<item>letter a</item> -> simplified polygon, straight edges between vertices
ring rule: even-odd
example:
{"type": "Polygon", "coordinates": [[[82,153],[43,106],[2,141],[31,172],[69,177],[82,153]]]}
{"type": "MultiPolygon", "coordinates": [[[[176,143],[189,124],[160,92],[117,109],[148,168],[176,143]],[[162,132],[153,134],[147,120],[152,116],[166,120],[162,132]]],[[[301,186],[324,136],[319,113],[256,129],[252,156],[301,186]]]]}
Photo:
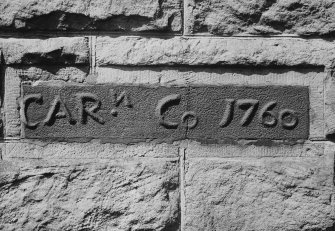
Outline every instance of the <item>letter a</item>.
{"type": "Polygon", "coordinates": [[[63,102],[60,97],[60,95],[57,95],[52,103],[48,113],[47,116],[43,122],[44,125],[52,125],[55,121],[55,120],[68,117],[70,125],[71,124],[75,124],[76,122],[72,117],[72,116],[66,105],[63,102]],[[64,110],[60,111],[62,106],[64,110]]]}

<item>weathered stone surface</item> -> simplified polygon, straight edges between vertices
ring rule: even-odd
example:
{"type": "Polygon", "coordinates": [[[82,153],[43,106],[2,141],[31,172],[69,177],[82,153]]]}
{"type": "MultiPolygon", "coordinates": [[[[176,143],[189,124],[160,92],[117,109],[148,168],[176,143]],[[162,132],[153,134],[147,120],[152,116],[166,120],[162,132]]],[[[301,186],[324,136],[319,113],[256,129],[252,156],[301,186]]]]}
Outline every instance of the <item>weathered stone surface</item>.
{"type": "Polygon", "coordinates": [[[165,0],[161,1],[157,0],[114,0],[110,1],[100,0],[96,1],[82,0],[58,0],[54,1],[42,0],[34,0],[30,1],[18,0],[5,0],[0,3],[0,28],[4,30],[47,30],[52,31],[56,30],[71,31],[92,30],[115,31],[172,31],[176,32],[181,30],[181,10],[182,0],[165,0]]]}
{"type": "Polygon", "coordinates": [[[260,35],[287,34],[295,34],[303,36],[327,36],[334,35],[335,31],[335,7],[332,0],[317,1],[309,0],[293,0],[289,1],[283,0],[257,0],[249,1],[245,0],[239,1],[236,0],[230,1],[195,0],[186,0],[186,25],[187,33],[191,34],[196,33],[207,33],[215,35],[229,35],[252,34],[260,35]]]}
{"type": "Polygon", "coordinates": [[[314,158],[321,157],[327,157],[325,153],[326,149],[324,143],[322,142],[307,141],[303,143],[296,143],[293,145],[288,145],[279,141],[266,144],[265,142],[262,146],[252,141],[244,141],[246,140],[231,144],[207,144],[205,145],[195,141],[185,141],[181,143],[181,146],[187,150],[187,158],[240,158],[247,158],[278,157],[286,158],[295,157],[303,157],[305,158],[310,157],[314,158]]]}
{"type": "MultiPolygon", "coordinates": [[[[4,90],[5,92],[5,85],[3,80],[0,84],[0,138],[3,138],[4,136],[4,128],[5,124],[4,119],[4,99],[5,95],[4,90]]],[[[4,79],[5,74],[5,70],[4,65],[3,67],[1,60],[0,62],[0,78],[4,79]]],[[[2,53],[0,49],[0,58],[2,55],[2,53]]],[[[1,158],[1,153],[0,156],[1,158]]]]}
{"type": "MultiPolygon", "coordinates": [[[[139,230],[146,230],[177,231],[179,226],[179,211],[178,207],[179,195],[179,164],[177,159],[147,158],[117,159],[123,156],[117,154],[122,148],[117,151],[108,148],[104,149],[107,159],[95,158],[94,160],[82,158],[81,153],[94,157],[96,145],[87,145],[81,148],[78,144],[68,148],[67,144],[46,146],[48,150],[42,151],[43,147],[36,148],[32,145],[27,149],[20,150],[14,143],[7,150],[14,148],[14,152],[23,152],[29,149],[27,156],[31,157],[30,153],[49,153],[49,149],[55,151],[52,147],[58,147],[57,156],[42,155],[44,158],[34,159],[9,158],[6,154],[0,164],[0,230],[16,230],[139,230]],[[91,147],[90,151],[84,149],[91,147]]],[[[158,152],[154,155],[159,156],[159,148],[154,147],[140,147],[138,155],[144,152],[158,152]]],[[[130,150],[129,156],[133,156],[134,149],[123,147],[125,154],[130,150]]],[[[101,153],[101,148],[96,152],[101,153]]]]}
{"type": "Polygon", "coordinates": [[[89,61],[89,46],[87,37],[74,37],[70,38],[64,37],[57,37],[59,38],[39,39],[15,39],[11,38],[5,39],[0,39],[0,48],[3,54],[3,60],[6,65],[34,65],[38,64],[40,65],[44,64],[51,65],[88,65],[89,61]]]}
{"type": "Polygon", "coordinates": [[[178,158],[178,146],[174,145],[149,143],[150,142],[141,143],[130,145],[120,144],[102,143],[95,140],[90,142],[82,143],[52,142],[49,143],[37,141],[30,141],[21,140],[19,141],[6,143],[4,149],[3,147],[2,159],[7,160],[7,159],[16,158],[20,159],[24,158],[31,159],[53,159],[56,161],[60,159],[114,159],[127,160],[125,159],[144,158],[178,158]]]}
{"type": "Polygon", "coordinates": [[[250,86],[230,86],[212,87],[204,86],[202,87],[190,87],[188,95],[190,99],[187,104],[188,110],[195,114],[197,118],[197,124],[193,127],[194,120],[189,120],[189,128],[187,132],[187,138],[215,142],[226,138],[239,139],[308,139],[309,133],[309,91],[307,87],[269,86],[258,87],[250,86]]]}
{"type": "Polygon", "coordinates": [[[222,66],[227,65],[264,66],[285,66],[289,67],[300,66],[325,66],[330,67],[335,58],[335,44],[326,40],[316,39],[311,40],[286,38],[259,38],[255,39],[251,38],[195,38],[175,37],[170,39],[130,37],[119,37],[115,38],[107,37],[98,37],[97,42],[96,57],[98,66],[119,65],[132,65],[145,66],[154,65],[218,65],[222,66]]]}
{"type": "Polygon", "coordinates": [[[212,86],[170,87],[153,87],[117,85],[64,85],[58,86],[47,84],[32,86],[24,84],[22,87],[23,93],[20,103],[20,115],[24,128],[24,137],[45,139],[50,138],[62,139],[79,138],[101,138],[121,141],[125,140],[134,141],[149,139],[155,139],[164,141],[184,139],[188,138],[212,142],[217,142],[227,139],[281,139],[288,140],[307,139],[309,135],[309,91],[307,87],[290,86],[269,86],[251,87],[228,85],[217,87],[212,86]]]}
{"type": "MultiPolygon", "coordinates": [[[[281,157],[246,158],[247,154],[243,154],[243,158],[190,158],[191,152],[199,152],[198,157],[204,149],[186,149],[185,184],[185,193],[184,230],[202,230],[206,231],[217,230],[275,231],[279,230],[284,231],[333,230],[335,222],[334,197],[334,145],[328,154],[320,153],[320,157],[286,157],[293,154],[288,153],[281,157]]],[[[232,149],[221,148],[222,157],[228,157],[232,149]]],[[[262,157],[264,152],[262,147],[255,147],[249,151],[256,154],[258,149],[262,157]]],[[[286,152],[294,151],[290,146],[286,152]]],[[[302,152],[297,148],[295,152],[302,152]]],[[[241,149],[248,150],[241,146],[241,149]]]]}
{"type": "Polygon", "coordinates": [[[5,117],[4,126],[4,134],[6,138],[15,137],[20,137],[21,131],[21,126],[19,114],[18,109],[18,100],[21,95],[21,82],[24,81],[36,82],[37,81],[43,81],[56,80],[70,82],[86,82],[88,74],[89,67],[84,66],[80,67],[62,66],[55,66],[52,65],[48,66],[25,66],[13,68],[14,67],[9,67],[3,68],[4,70],[5,81],[4,82],[5,86],[4,99],[4,119],[5,117]]]}
{"type": "Polygon", "coordinates": [[[18,108],[18,101],[17,101],[20,96],[21,92],[21,81],[16,72],[15,69],[10,68],[6,68],[5,73],[5,80],[4,82],[5,86],[4,99],[4,135],[6,138],[15,137],[20,137],[21,131],[21,125],[19,113],[18,108]]]}
{"type": "MultiPolygon", "coordinates": [[[[12,73],[18,77],[22,81],[36,82],[37,81],[59,81],[68,82],[83,83],[87,80],[89,73],[89,66],[53,66],[26,66],[13,68],[9,67],[8,69],[13,69],[12,73]]],[[[14,76],[8,77],[10,78],[14,76]]]]}
{"type": "Polygon", "coordinates": [[[325,134],[327,138],[333,141],[335,141],[335,116],[334,118],[335,112],[335,75],[334,71],[330,70],[329,69],[327,77],[325,81],[325,134]]]}
{"type": "Polygon", "coordinates": [[[21,102],[36,94],[40,94],[43,99],[42,105],[31,101],[21,105],[21,120],[25,125],[25,132],[24,137],[29,138],[55,138],[59,139],[80,138],[98,138],[121,142],[143,141],[147,139],[154,139],[167,141],[174,140],[185,139],[186,131],[186,127],[181,125],[180,121],[183,114],[186,110],[187,98],[187,88],[169,88],[163,87],[157,88],[140,86],[88,85],[66,85],[56,86],[40,84],[36,86],[23,85],[23,97],[21,102]],[[61,113],[65,114],[62,117],[57,115],[61,113]],[[60,103],[55,104],[56,101],[60,103]]]}
{"type": "Polygon", "coordinates": [[[117,66],[112,66],[108,67],[98,67],[96,78],[91,80],[92,83],[105,84],[111,83],[118,84],[131,84],[158,85],[171,87],[176,86],[203,85],[219,86],[232,84],[237,85],[243,85],[264,86],[268,85],[291,86],[307,86],[309,90],[310,109],[309,113],[310,117],[310,139],[317,140],[324,140],[324,124],[325,120],[324,111],[324,82],[327,75],[324,71],[324,68],[272,68],[264,67],[260,68],[248,67],[238,67],[234,68],[230,67],[189,67],[145,66],[141,67],[117,66]]]}

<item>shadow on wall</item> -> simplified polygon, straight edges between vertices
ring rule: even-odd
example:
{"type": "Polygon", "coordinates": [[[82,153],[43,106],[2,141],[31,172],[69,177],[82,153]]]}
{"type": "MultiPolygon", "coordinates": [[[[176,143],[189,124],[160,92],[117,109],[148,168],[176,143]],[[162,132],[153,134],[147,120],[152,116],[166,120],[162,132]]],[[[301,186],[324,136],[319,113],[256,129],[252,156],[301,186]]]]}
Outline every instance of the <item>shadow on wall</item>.
{"type": "Polygon", "coordinates": [[[265,66],[256,66],[234,65],[225,65],[223,66],[219,64],[218,65],[194,66],[184,65],[175,65],[171,67],[161,65],[153,66],[123,66],[113,65],[113,69],[116,69],[127,72],[149,70],[155,72],[159,72],[164,71],[173,70],[177,71],[181,73],[185,73],[189,72],[196,73],[207,72],[215,74],[240,74],[245,76],[260,75],[266,75],[274,73],[275,74],[283,74],[292,71],[299,73],[306,74],[311,72],[315,72],[320,73],[324,72],[324,66],[316,67],[295,66],[295,67],[280,66],[276,65],[264,67],[265,66]]]}
{"type": "Polygon", "coordinates": [[[0,50],[0,116],[1,114],[0,123],[0,137],[3,138],[4,136],[4,130],[3,115],[4,111],[3,110],[3,105],[5,93],[5,72],[4,57],[2,52],[0,50]]]}
{"type": "Polygon", "coordinates": [[[33,17],[29,19],[24,19],[23,18],[21,22],[19,18],[14,21],[20,21],[20,24],[25,25],[20,28],[15,28],[17,27],[13,24],[5,29],[9,31],[12,30],[27,31],[32,30],[55,31],[83,31],[87,30],[106,31],[122,32],[139,31],[143,32],[147,31],[166,32],[171,32],[171,25],[174,18],[174,14],[170,16],[166,24],[162,25],[151,25],[153,18],[137,15],[117,15],[108,17],[104,19],[98,19],[92,18],[83,14],[73,13],[65,13],[61,11],[55,11],[48,14],[33,17]]]}

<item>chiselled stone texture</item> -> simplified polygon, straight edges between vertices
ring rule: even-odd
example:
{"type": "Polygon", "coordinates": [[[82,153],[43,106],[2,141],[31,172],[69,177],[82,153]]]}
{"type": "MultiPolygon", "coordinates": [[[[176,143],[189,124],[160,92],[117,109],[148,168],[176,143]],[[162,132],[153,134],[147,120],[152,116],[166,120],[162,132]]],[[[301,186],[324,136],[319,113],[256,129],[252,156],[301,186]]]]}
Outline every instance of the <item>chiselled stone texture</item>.
{"type": "Polygon", "coordinates": [[[187,138],[201,140],[210,140],[216,142],[225,138],[242,139],[307,139],[309,135],[309,119],[308,115],[309,109],[309,91],[307,87],[267,86],[262,87],[248,86],[239,87],[235,86],[230,86],[212,87],[205,86],[201,87],[191,87],[188,94],[190,99],[187,104],[189,110],[194,111],[199,119],[197,125],[187,131],[187,138]]]}
{"type": "Polygon", "coordinates": [[[5,78],[4,85],[6,90],[4,93],[4,116],[5,120],[4,127],[4,134],[6,138],[13,137],[20,137],[21,133],[21,126],[18,108],[18,100],[21,94],[21,81],[28,81],[33,83],[39,81],[51,81],[74,82],[79,83],[86,82],[89,70],[89,66],[71,66],[38,65],[36,66],[7,67],[6,67],[4,72],[5,78]]]}
{"type": "Polygon", "coordinates": [[[186,127],[182,125],[181,120],[182,114],[186,111],[187,99],[187,88],[169,88],[163,87],[157,88],[140,86],[88,85],[80,85],[64,84],[60,85],[42,84],[35,86],[22,85],[23,93],[23,101],[36,94],[40,94],[43,99],[43,104],[33,103],[21,104],[21,118],[26,117],[22,121],[27,121],[24,137],[41,139],[46,138],[68,139],[75,138],[97,138],[120,142],[126,142],[145,141],[146,139],[171,140],[185,139],[186,131],[186,127]],[[55,105],[58,96],[59,103],[55,108],[50,105],[55,105]],[[65,113],[65,116],[56,116],[60,113],[65,113]],[[171,100],[168,99],[171,96],[178,96],[171,100]],[[167,100],[159,106],[160,102],[165,99],[167,100]],[[161,125],[162,121],[166,121],[166,125],[161,125]],[[87,112],[91,110],[91,114],[87,112]]]}
{"type": "Polygon", "coordinates": [[[311,0],[241,0],[226,1],[214,0],[186,0],[186,28],[188,34],[201,33],[208,33],[214,35],[239,35],[243,34],[262,35],[293,34],[303,36],[331,36],[335,34],[335,6],[333,0],[323,0],[319,1],[311,0]]]}
{"type": "MultiPolygon", "coordinates": [[[[5,124],[4,119],[4,99],[5,95],[4,93],[5,85],[2,80],[2,83],[0,83],[0,138],[3,139],[4,135],[4,128],[5,124]]],[[[3,78],[5,75],[5,69],[2,65],[1,60],[0,62],[0,76],[1,76],[3,80],[3,78]]],[[[0,57],[2,57],[2,53],[0,49],[0,57]]],[[[0,157],[1,159],[1,155],[0,153],[0,157]]]]}
{"type": "Polygon", "coordinates": [[[50,65],[88,65],[89,61],[89,42],[87,37],[74,37],[70,38],[62,37],[57,38],[41,39],[16,39],[12,38],[4,39],[0,39],[0,48],[3,54],[4,64],[9,65],[43,65],[41,64],[50,65]]]}
{"type": "Polygon", "coordinates": [[[327,74],[327,77],[325,81],[325,130],[325,134],[327,138],[333,141],[335,141],[335,120],[334,116],[335,112],[335,74],[333,70],[329,70],[327,74]]]}
{"type": "Polygon", "coordinates": [[[288,140],[307,139],[309,135],[309,88],[300,86],[257,86],[250,87],[230,85],[221,86],[159,87],[131,85],[83,85],[65,84],[59,85],[42,83],[34,86],[23,84],[20,102],[20,115],[23,125],[25,138],[44,139],[98,138],[121,142],[128,140],[132,142],[148,139],[162,140],[166,142],[170,140],[191,139],[219,142],[225,139],[277,139],[288,140]]]}
{"type": "Polygon", "coordinates": [[[16,72],[15,69],[10,68],[6,68],[5,75],[5,80],[4,82],[6,90],[4,96],[4,122],[5,120],[4,129],[4,135],[6,138],[11,137],[20,137],[21,129],[20,117],[19,114],[17,100],[20,96],[21,92],[21,81],[16,72]]]}
{"type": "Polygon", "coordinates": [[[132,230],[136,231],[145,230],[177,231],[179,226],[179,167],[178,158],[170,158],[177,155],[177,148],[165,145],[154,145],[144,144],[136,147],[95,143],[77,144],[41,144],[7,143],[0,165],[0,229],[8,231],[21,230],[94,230],[132,230]]]}
{"type": "Polygon", "coordinates": [[[5,0],[0,2],[0,29],[3,31],[9,31],[13,30],[20,31],[34,30],[61,31],[80,31],[84,30],[121,31],[135,32],[144,31],[177,32],[181,30],[181,10],[182,0],[113,0],[109,1],[103,0],[94,1],[86,0],[33,0],[29,1],[23,0],[5,0]]]}
{"type": "Polygon", "coordinates": [[[96,53],[97,65],[101,66],[116,65],[136,65],[140,66],[157,65],[219,65],[270,66],[284,66],[291,67],[298,66],[323,67],[325,66],[330,67],[335,59],[335,43],[326,40],[316,39],[311,40],[284,38],[214,38],[198,37],[194,38],[176,37],[168,39],[154,38],[129,37],[128,36],[115,38],[107,37],[98,37],[96,53]]]}
{"type": "Polygon", "coordinates": [[[83,65],[73,66],[69,66],[63,65],[65,66],[41,65],[37,65],[35,66],[25,66],[12,68],[12,67],[5,68],[9,70],[7,72],[8,78],[14,78],[16,77],[23,81],[35,82],[40,81],[57,81],[66,82],[83,83],[87,80],[89,73],[89,66],[83,65]]]}
{"type": "Polygon", "coordinates": [[[186,150],[185,181],[185,192],[184,231],[198,230],[207,231],[217,230],[228,231],[234,230],[255,231],[297,231],[318,230],[333,231],[335,226],[334,193],[334,146],[329,150],[317,145],[312,149],[310,145],[304,148],[299,147],[295,148],[282,146],[276,147],[262,147],[230,146],[202,148],[197,145],[191,144],[186,150]]]}

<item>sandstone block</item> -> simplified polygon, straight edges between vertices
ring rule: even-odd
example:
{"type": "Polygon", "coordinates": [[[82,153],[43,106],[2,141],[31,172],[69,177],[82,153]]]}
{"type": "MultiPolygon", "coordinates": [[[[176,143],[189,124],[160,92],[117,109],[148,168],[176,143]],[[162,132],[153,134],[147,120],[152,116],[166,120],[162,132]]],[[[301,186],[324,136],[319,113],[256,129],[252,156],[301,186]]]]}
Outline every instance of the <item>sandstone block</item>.
{"type": "Polygon", "coordinates": [[[307,141],[303,143],[296,143],[293,145],[288,145],[284,143],[280,142],[274,142],[270,144],[263,143],[263,145],[258,145],[260,144],[253,141],[243,141],[237,142],[233,144],[208,144],[204,145],[194,141],[182,142],[182,146],[187,149],[187,158],[193,159],[194,158],[206,158],[210,159],[217,158],[238,158],[245,159],[254,158],[256,159],[265,157],[282,158],[290,158],[294,157],[309,158],[325,158],[333,156],[325,152],[329,150],[323,142],[307,141]]]}
{"type": "Polygon", "coordinates": [[[96,61],[97,66],[123,65],[140,66],[167,65],[216,65],[220,66],[229,65],[262,66],[297,67],[295,66],[314,67],[330,67],[335,58],[335,44],[326,40],[316,39],[311,40],[286,38],[209,38],[205,37],[201,38],[192,38],[178,37],[161,39],[157,38],[129,37],[128,36],[115,38],[107,37],[98,37],[96,47],[96,61]]]}
{"type": "Polygon", "coordinates": [[[40,39],[16,39],[12,38],[4,39],[0,39],[0,49],[2,50],[4,62],[7,65],[34,65],[38,64],[43,65],[43,64],[52,65],[88,65],[89,61],[89,52],[88,37],[69,37],[65,38],[59,37],[58,38],[40,39]]]}
{"type": "MultiPolygon", "coordinates": [[[[192,158],[186,159],[185,174],[185,209],[183,213],[185,217],[184,230],[240,230],[269,231],[280,230],[284,231],[293,230],[333,230],[335,222],[334,199],[334,151],[330,156],[322,155],[322,157],[271,157],[247,158],[247,153],[241,158],[224,158],[231,150],[222,147],[221,152],[222,156],[213,158],[192,158]]],[[[257,147],[249,149],[251,154],[257,153],[257,147]]],[[[186,153],[192,155],[191,150],[186,149],[186,153]]],[[[260,146],[259,150],[260,154],[264,152],[260,146]]],[[[292,148],[288,148],[286,152],[291,152],[292,148]]]]}
{"type": "Polygon", "coordinates": [[[230,1],[194,0],[186,0],[186,30],[188,34],[205,33],[213,35],[239,35],[243,34],[262,35],[291,34],[303,36],[330,36],[334,35],[335,29],[335,7],[332,0],[326,1],[296,0],[287,1],[285,0],[259,0],[249,1],[245,0],[239,1],[234,0],[230,1]]]}
{"type": "Polygon", "coordinates": [[[156,146],[146,147],[145,145],[136,149],[129,147],[109,147],[92,144],[83,145],[75,144],[42,144],[38,147],[34,144],[26,144],[25,149],[22,142],[18,147],[13,143],[6,147],[4,158],[0,163],[0,230],[91,230],[178,230],[179,224],[179,164],[177,158],[151,158],[152,155],[160,156],[175,155],[174,150],[156,146]],[[21,155],[25,155],[25,159],[16,158],[21,155]],[[121,157],[128,156],[128,160],[121,157]]]}
{"type": "Polygon", "coordinates": [[[141,158],[164,158],[175,159],[179,157],[178,146],[168,144],[140,143],[131,145],[121,144],[102,143],[96,140],[89,142],[78,143],[56,142],[43,142],[35,140],[21,140],[16,142],[7,142],[3,148],[2,156],[2,160],[21,159],[25,158],[30,159],[45,159],[57,161],[57,160],[68,159],[84,160],[101,159],[106,160],[110,159],[113,160],[117,159],[121,160],[141,158]]]}
{"type": "Polygon", "coordinates": [[[34,66],[27,66],[11,68],[11,67],[6,68],[13,70],[13,75],[18,77],[22,81],[28,82],[45,81],[55,81],[70,82],[81,83],[86,82],[89,74],[89,66],[80,66],[82,65],[74,66],[57,66],[49,65],[45,66],[38,65],[34,66]]]}
{"type": "Polygon", "coordinates": [[[134,0],[125,0],[127,1],[117,0],[108,1],[102,0],[95,1],[83,0],[58,0],[54,1],[42,0],[35,0],[31,1],[17,0],[14,1],[7,0],[0,2],[0,29],[7,31],[16,30],[20,31],[35,30],[60,31],[81,31],[85,30],[114,31],[128,31],[132,32],[147,31],[174,32],[180,31],[182,23],[181,8],[182,0],[165,0],[161,1],[143,0],[138,1],[134,0]]]}

